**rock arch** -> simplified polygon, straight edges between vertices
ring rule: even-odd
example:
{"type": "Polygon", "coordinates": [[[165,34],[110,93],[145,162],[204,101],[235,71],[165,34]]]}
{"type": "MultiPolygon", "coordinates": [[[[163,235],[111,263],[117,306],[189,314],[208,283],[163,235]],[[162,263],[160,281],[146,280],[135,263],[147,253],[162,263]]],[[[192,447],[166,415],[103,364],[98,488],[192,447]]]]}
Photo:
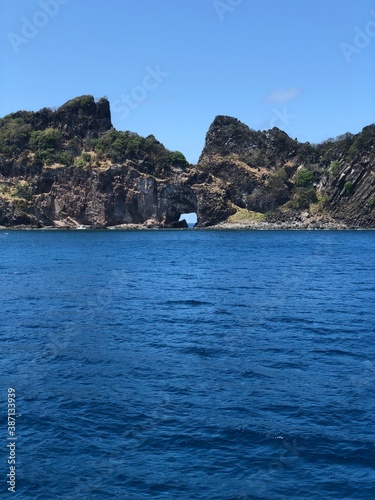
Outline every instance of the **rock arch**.
{"type": "Polygon", "coordinates": [[[179,227],[179,220],[182,213],[191,213],[193,212],[198,213],[197,204],[197,198],[196,194],[192,188],[188,186],[174,185],[168,185],[161,188],[159,195],[158,220],[166,227],[179,227]]]}

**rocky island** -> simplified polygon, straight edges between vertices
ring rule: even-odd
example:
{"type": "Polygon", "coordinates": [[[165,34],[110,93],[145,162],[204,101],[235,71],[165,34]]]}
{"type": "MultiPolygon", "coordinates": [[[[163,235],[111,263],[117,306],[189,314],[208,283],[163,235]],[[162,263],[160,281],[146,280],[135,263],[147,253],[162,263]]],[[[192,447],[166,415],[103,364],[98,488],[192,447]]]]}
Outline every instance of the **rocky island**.
{"type": "Polygon", "coordinates": [[[135,133],[119,131],[112,127],[109,101],[104,98],[96,100],[88,95],[72,99],[56,110],[44,108],[37,112],[19,111],[0,119],[0,226],[8,228],[179,228],[188,227],[185,221],[179,221],[181,214],[195,212],[198,219],[197,228],[306,228],[311,229],[348,228],[375,228],[375,124],[369,125],[356,135],[348,133],[320,144],[300,143],[276,127],[267,131],[256,131],[232,117],[217,115],[207,133],[204,148],[197,165],[189,164],[181,152],[168,150],[153,135],[142,137],[135,133]]]}

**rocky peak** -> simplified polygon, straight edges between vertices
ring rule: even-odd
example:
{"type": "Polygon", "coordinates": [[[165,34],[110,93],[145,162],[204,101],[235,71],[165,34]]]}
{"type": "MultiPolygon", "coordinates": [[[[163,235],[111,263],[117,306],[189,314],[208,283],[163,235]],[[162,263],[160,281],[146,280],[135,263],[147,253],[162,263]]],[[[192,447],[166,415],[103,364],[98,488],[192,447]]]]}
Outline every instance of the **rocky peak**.
{"type": "Polygon", "coordinates": [[[54,126],[65,132],[68,136],[91,137],[98,137],[100,133],[104,132],[112,128],[110,108],[109,102],[106,98],[102,98],[95,102],[94,97],[90,95],[85,95],[71,100],[58,108],[53,117],[54,126]]]}
{"type": "Polygon", "coordinates": [[[241,122],[237,119],[232,117],[219,115],[215,118],[206,135],[205,145],[199,161],[200,164],[206,158],[213,155],[217,155],[224,156],[233,153],[239,154],[254,147],[258,147],[259,138],[258,133],[252,130],[246,125],[241,122]],[[239,145],[241,150],[239,152],[239,145]]]}
{"type": "Polygon", "coordinates": [[[234,154],[238,159],[251,167],[266,167],[279,166],[281,160],[285,162],[289,159],[291,155],[296,155],[301,145],[297,141],[292,139],[283,131],[275,127],[271,130],[265,131],[256,131],[250,128],[237,119],[227,116],[216,116],[207,133],[204,149],[198,163],[205,164],[212,161],[213,158],[226,157],[234,154]]]}
{"type": "Polygon", "coordinates": [[[65,139],[89,137],[95,138],[112,128],[110,106],[109,102],[106,98],[102,98],[95,102],[94,96],[89,95],[86,95],[70,100],[56,110],[46,107],[37,112],[21,111],[8,115],[1,120],[1,123],[6,123],[13,120],[14,122],[18,121],[24,125],[28,126],[35,131],[44,130],[48,128],[52,128],[60,130],[64,135],[65,139]]]}

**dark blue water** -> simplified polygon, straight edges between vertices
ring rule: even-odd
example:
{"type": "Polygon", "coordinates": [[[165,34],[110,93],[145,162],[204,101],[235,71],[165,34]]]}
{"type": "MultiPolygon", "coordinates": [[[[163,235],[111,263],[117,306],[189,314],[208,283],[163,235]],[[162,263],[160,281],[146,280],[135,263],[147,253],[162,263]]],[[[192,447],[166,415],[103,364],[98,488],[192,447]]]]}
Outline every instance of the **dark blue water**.
{"type": "Polygon", "coordinates": [[[2,480],[0,496],[7,496],[7,453],[6,400],[8,387],[15,388],[17,400],[17,459],[15,499],[263,499],[374,499],[375,491],[375,232],[242,232],[166,231],[134,232],[26,232],[0,232],[1,322],[0,342],[1,362],[2,480]]]}

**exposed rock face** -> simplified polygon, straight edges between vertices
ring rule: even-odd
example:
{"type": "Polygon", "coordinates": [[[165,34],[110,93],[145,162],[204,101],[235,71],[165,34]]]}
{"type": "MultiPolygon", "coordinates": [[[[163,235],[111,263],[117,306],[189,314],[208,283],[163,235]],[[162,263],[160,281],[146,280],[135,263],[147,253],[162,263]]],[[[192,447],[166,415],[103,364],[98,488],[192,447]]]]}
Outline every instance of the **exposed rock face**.
{"type": "Polygon", "coordinates": [[[365,228],[375,228],[375,164],[373,156],[365,156],[357,162],[344,164],[341,172],[335,182],[330,182],[325,178],[322,179],[322,190],[327,193],[328,197],[327,206],[332,216],[347,223],[352,227],[365,228]]]}
{"type": "Polygon", "coordinates": [[[235,205],[241,208],[247,208],[259,212],[266,212],[274,209],[279,205],[267,193],[268,180],[272,172],[280,168],[292,160],[297,161],[297,155],[300,149],[299,143],[289,138],[287,134],[276,128],[266,132],[255,132],[235,118],[223,116],[217,116],[212,124],[207,134],[204,148],[198,164],[202,168],[206,169],[219,179],[227,183],[228,199],[235,205]],[[250,208],[248,197],[253,194],[258,196],[250,208]]]}
{"type": "Polygon", "coordinates": [[[348,134],[339,140],[316,146],[299,143],[277,128],[262,132],[253,131],[233,117],[217,116],[207,134],[204,149],[197,165],[189,165],[180,152],[170,152],[152,136],[141,138],[135,134],[119,132],[112,128],[109,103],[106,99],[94,100],[92,96],[82,96],[66,103],[55,111],[46,108],[35,113],[21,111],[0,119],[0,132],[3,144],[0,150],[0,226],[59,227],[76,227],[81,225],[95,227],[142,225],[146,227],[187,228],[186,221],[178,222],[182,213],[197,212],[199,227],[208,227],[228,221],[238,222],[249,217],[253,226],[259,221],[294,225],[295,222],[319,227],[342,222],[352,227],[375,227],[375,182],[374,159],[375,126],[366,127],[362,133],[355,136],[348,134]]]}
{"type": "Polygon", "coordinates": [[[58,128],[62,129],[68,137],[98,137],[100,133],[104,132],[112,128],[110,109],[110,105],[107,99],[102,98],[95,103],[94,99],[90,96],[83,96],[87,98],[78,104],[74,98],[56,110],[52,124],[58,128]]]}
{"type": "MultiPolygon", "coordinates": [[[[143,224],[150,225],[150,221],[154,221],[154,226],[165,227],[175,227],[182,213],[195,212],[202,221],[201,226],[211,225],[218,222],[229,213],[224,198],[226,192],[218,190],[216,186],[194,185],[186,175],[184,184],[176,184],[173,179],[158,180],[139,171],[130,163],[123,166],[113,166],[104,171],[93,169],[86,170],[73,167],[62,167],[54,169],[45,169],[35,176],[27,177],[29,184],[33,186],[32,205],[21,199],[8,200],[0,198],[0,225],[6,226],[23,225],[69,227],[84,225],[95,227],[102,227],[129,224],[143,224]]],[[[195,172],[193,167],[189,175],[194,177],[195,172]]]]}
{"type": "Polygon", "coordinates": [[[298,213],[307,209],[313,222],[319,224],[322,218],[346,224],[350,227],[375,228],[375,124],[365,128],[358,135],[346,134],[336,140],[330,140],[320,145],[302,144],[277,128],[262,132],[252,130],[234,118],[217,116],[207,134],[205,146],[198,165],[228,183],[227,200],[238,207],[265,214],[270,211],[264,218],[275,223],[299,218],[298,213]],[[311,181],[304,184],[301,170],[311,172],[311,181]]]}

